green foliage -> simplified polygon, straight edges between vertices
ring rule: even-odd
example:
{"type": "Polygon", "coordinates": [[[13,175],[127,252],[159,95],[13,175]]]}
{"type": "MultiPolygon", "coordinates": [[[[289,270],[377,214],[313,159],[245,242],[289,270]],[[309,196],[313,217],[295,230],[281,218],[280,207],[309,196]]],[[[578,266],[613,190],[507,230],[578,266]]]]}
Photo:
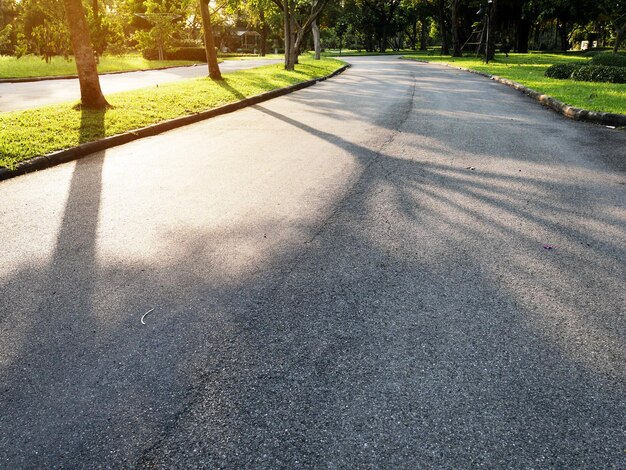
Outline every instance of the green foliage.
{"type": "Polygon", "coordinates": [[[65,18],[65,11],[61,0],[24,0],[21,4],[22,13],[20,19],[20,31],[17,35],[16,52],[18,56],[28,53],[39,55],[48,63],[54,55],[60,55],[67,58],[71,52],[71,45],[69,32],[65,18]]]}
{"type": "Polygon", "coordinates": [[[572,80],[591,82],[624,83],[626,83],[626,67],[620,67],[600,65],[589,65],[587,66],[581,67],[574,71],[571,76],[572,80]]]}
{"type": "Polygon", "coordinates": [[[626,53],[601,53],[593,56],[592,61],[593,65],[600,65],[620,67],[626,67],[626,53]]]}
{"type": "Polygon", "coordinates": [[[572,75],[572,73],[582,67],[587,65],[587,63],[561,63],[559,64],[555,64],[547,68],[545,72],[545,76],[549,78],[560,79],[569,79],[572,75]]]}
{"type": "Polygon", "coordinates": [[[284,71],[282,64],[278,64],[226,74],[223,81],[213,81],[207,78],[186,80],[128,92],[109,95],[107,99],[113,107],[104,111],[80,111],[71,103],[37,109],[0,114],[0,166],[12,168],[21,161],[57,150],[74,146],[81,143],[139,128],[165,120],[199,112],[271,90],[327,75],[340,67],[342,62],[332,59],[313,60],[304,56],[294,72],[284,71]]]}

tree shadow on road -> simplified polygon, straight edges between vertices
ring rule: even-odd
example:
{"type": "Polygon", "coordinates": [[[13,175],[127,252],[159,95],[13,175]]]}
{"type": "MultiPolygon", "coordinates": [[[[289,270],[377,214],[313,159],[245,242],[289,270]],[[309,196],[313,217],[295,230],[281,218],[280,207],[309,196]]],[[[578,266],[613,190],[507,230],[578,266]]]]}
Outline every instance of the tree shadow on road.
{"type": "MultiPolygon", "coordinates": [[[[618,418],[622,407],[615,398],[624,391],[623,365],[623,319],[608,314],[620,302],[622,245],[602,234],[618,232],[623,222],[612,201],[598,197],[588,223],[573,219],[575,202],[567,198],[581,187],[539,176],[521,178],[497,171],[481,171],[403,153],[402,132],[394,132],[372,149],[264,107],[255,106],[258,111],[331,144],[357,161],[361,177],[315,221],[301,226],[295,240],[269,247],[260,227],[280,233],[293,229],[291,220],[253,211],[221,231],[212,226],[175,227],[154,246],[135,244],[158,255],[114,253],[105,258],[99,250],[102,207],[103,155],[77,161],[54,250],[42,269],[27,267],[2,287],[2,291],[19,297],[7,301],[8,338],[17,353],[3,369],[0,446],[11,461],[34,466],[81,466],[94,461],[100,465],[172,468],[200,463],[206,467],[259,468],[315,466],[367,468],[452,467],[463,461],[488,466],[500,461],[520,468],[534,465],[539,457],[557,467],[596,466],[598,454],[610,463],[622,458],[618,418]],[[586,264],[604,274],[585,286],[586,272],[574,272],[586,264]],[[553,236],[560,240],[555,251],[543,250],[542,243],[553,236]],[[147,326],[139,324],[141,314],[156,306],[147,326]],[[541,199],[550,190],[556,199],[541,199]]],[[[162,182],[154,186],[155,210],[184,191],[159,194],[162,182]]],[[[220,195],[196,190],[192,196],[219,207],[220,195]]],[[[126,202],[107,195],[117,217],[123,218],[126,202]]],[[[122,223],[107,237],[124,237],[122,223]]],[[[397,112],[399,122],[411,113],[409,108],[397,112]]],[[[143,214],[146,233],[155,222],[143,214]]]]}

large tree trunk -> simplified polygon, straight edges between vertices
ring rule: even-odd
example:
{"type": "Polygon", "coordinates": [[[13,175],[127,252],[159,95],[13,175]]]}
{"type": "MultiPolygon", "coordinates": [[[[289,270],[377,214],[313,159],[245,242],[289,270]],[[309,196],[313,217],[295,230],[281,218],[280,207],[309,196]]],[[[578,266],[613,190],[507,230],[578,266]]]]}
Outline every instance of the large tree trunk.
{"type": "Polygon", "coordinates": [[[314,44],[315,56],[315,60],[320,60],[321,58],[321,47],[320,32],[319,27],[317,23],[317,20],[314,20],[312,24],[312,31],[314,44]]]}
{"type": "Polygon", "coordinates": [[[221,80],[222,78],[217,59],[217,55],[212,31],[210,11],[208,4],[208,0],[199,0],[201,14],[203,27],[204,38],[206,55],[208,67],[209,75],[210,78],[216,80],[221,80]]]}
{"type": "Polygon", "coordinates": [[[459,22],[458,16],[460,5],[460,0],[453,0],[451,4],[451,20],[452,22],[451,27],[452,37],[453,51],[452,56],[457,57],[461,57],[462,55],[458,22],[459,22]]]}
{"type": "Polygon", "coordinates": [[[439,0],[439,19],[441,39],[442,43],[441,50],[441,55],[448,55],[450,54],[448,42],[448,37],[445,18],[445,0],[439,0]]]}
{"type": "Polygon", "coordinates": [[[292,17],[290,5],[290,0],[284,0],[283,7],[284,31],[285,64],[285,70],[293,71],[295,64],[293,60],[292,45],[292,17]]]}
{"type": "Polygon", "coordinates": [[[81,0],[64,0],[64,4],[70,32],[73,51],[76,63],[81,93],[81,105],[86,108],[103,109],[108,106],[108,104],[102,93],[89,31],[84,11],[81,0]]]}

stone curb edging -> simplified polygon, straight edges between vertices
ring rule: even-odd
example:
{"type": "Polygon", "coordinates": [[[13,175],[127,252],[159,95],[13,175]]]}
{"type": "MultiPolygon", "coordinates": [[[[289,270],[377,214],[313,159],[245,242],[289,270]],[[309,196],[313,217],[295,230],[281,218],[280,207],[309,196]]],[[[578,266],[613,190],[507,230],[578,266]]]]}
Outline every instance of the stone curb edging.
{"type": "Polygon", "coordinates": [[[127,143],[144,137],[153,136],[173,129],[228,113],[309,87],[319,82],[324,81],[337,75],[349,68],[351,64],[346,64],[329,75],[282,88],[270,91],[192,115],[185,116],[164,121],[148,126],[83,144],[66,149],[57,151],[47,155],[33,158],[18,164],[16,169],[12,170],[5,168],[0,168],[0,181],[47,168],[78,159],[93,153],[127,143]]]}
{"type": "MultiPolygon", "coordinates": [[[[36,82],[54,80],[77,79],[79,75],[60,75],[56,76],[36,77],[8,78],[0,79],[0,83],[19,83],[36,82]]],[[[207,65],[203,63],[199,63],[197,64],[186,65],[168,66],[148,69],[144,69],[121,71],[102,72],[98,74],[99,76],[138,72],[144,72],[158,70],[165,70],[174,68],[189,67],[194,67],[200,65],[207,65]]]]}
{"type": "MultiPolygon", "coordinates": [[[[605,125],[619,127],[626,126],[626,114],[621,114],[592,111],[568,105],[548,95],[543,94],[514,81],[494,75],[448,64],[440,64],[452,68],[468,72],[485,77],[502,84],[506,85],[519,91],[553,110],[570,119],[595,123],[605,125]]],[[[421,62],[425,64],[431,62],[421,62]]]]}

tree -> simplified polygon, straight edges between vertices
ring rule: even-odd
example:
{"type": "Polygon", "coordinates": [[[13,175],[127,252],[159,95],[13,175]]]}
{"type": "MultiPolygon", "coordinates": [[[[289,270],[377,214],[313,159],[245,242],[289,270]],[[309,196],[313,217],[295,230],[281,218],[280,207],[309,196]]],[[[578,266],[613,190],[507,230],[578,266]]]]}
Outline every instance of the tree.
{"type": "Polygon", "coordinates": [[[617,53],[622,41],[626,35],[626,0],[603,0],[598,3],[599,12],[602,17],[609,21],[615,32],[615,38],[612,52],[617,53]]]}
{"type": "Polygon", "coordinates": [[[312,31],[314,43],[315,60],[320,60],[321,58],[321,50],[320,31],[319,27],[317,23],[317,20],[314,20],[312,24],[312,31]]]}
{"type": "Polygon", "coordinates": [[[84,10],[81,0],[64,0],[65,8],[78,75],[81,94],[81,105],[86,108],[101,109],[107,108],[108,104],[101,91],[92,44],[84,10]]]}
{"type": "Polygon", "coordinates": [[[294,70],[302,43],[306,33],[310,30],[312,24],[320,15],[323,9],[329,0],[306,0],[302,3],[298,3],[297,0],[272,0],[283,11],[285,55],[285,70],[294,70]],[[298,13],[300,13],[300,20],[299,22],[298,13]]]}
{"type": "Polygon", "coordinates": [[[378,48],[380,52],[384,52],[388,47],[389,35],[395,33],[394,25],[398,9],[400,5],[400,0],[363,0],[363,3],[369,8],[376,18],[375,28],[378,39],[378,48]]]}
{"type": "Polygon", "coordinates": [[[208,0],[199,0],[201,14],[203,27],[204,39],[209,75],[210,78],[216,80],[221,80],[222,78],[217,60],[217,56],[211,24],[211,14],[209,9],[208,0]]]}
{"type": "Polygon", "coordinates": [[[439,23],[441,39],[441,55],[450,55],[449,47],[448,38],[448,33],[446,21],[446,0],[438,0],[439,16],[439,23]]]}
{"type": "Polygon", "coordinates": [[[452,44],[453,47],[452,56],[457,57],[461,57],[462,55],[461,47],[462,47],[460,39],[459,24],[460,19],[459,16],[461,5],[461,0],[451,0],[451,22],[452,44]]]}

